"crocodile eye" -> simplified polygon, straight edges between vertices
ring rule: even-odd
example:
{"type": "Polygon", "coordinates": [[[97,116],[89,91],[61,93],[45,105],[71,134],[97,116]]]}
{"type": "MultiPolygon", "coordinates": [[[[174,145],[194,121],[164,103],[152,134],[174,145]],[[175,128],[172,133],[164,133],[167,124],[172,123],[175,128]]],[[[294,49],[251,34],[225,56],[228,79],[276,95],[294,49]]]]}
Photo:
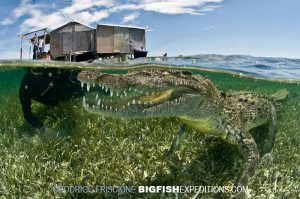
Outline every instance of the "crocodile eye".
{"type": "Polygon", "coordinates": [[[191,76],[192,74],[192,72],[188,71],[182,71],[182,74],[187,76],[191,76]]]}

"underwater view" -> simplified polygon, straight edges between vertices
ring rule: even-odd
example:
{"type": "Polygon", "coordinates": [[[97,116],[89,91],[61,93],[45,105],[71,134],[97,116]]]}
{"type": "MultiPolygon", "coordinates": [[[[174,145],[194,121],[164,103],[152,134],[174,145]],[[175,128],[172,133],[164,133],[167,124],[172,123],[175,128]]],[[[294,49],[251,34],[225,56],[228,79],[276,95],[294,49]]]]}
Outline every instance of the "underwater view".
{"type": "Polygon", "coordinates": [[[118,64],[110,60],[96,61],[92,63],[83,63],[6,60],[0,61],[0,172],[0,196],[4,198],[232,198],[300,198],[300,60],[283,58],[268,58],[237,55],[230,56],[214,55],[199,55],[188,57],[153,57],[138,59],[118,64]],[[152,186],[229,187],[227,191],[196,191],[151,193],[139,190],[139,186],[152,186]],[[246,187],[246,191],[240,195],[230,189],[237,186],[246,187]]]}

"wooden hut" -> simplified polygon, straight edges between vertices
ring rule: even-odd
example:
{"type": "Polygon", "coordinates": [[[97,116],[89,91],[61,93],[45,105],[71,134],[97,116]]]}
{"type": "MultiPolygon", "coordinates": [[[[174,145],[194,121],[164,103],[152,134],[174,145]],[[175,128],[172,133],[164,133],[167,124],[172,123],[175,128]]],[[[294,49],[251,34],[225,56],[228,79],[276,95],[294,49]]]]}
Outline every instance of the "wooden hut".
{"type": "Polygon", "coordinates": [[[71,60],[72,56],[74,57],[80,54],[89,53],[91,54],[95,52],[95,30],[94,28],[75,21],[72,21],[50,32],[51,36],[50,45],[51,54],[54,59],[58,59],[60,58],[64,59],[68,58],[71,60]]]}
{"type": "Polygon", "coordinates": [[[110,54],[133,54],[134,49],[146,50],[145,28],[136,27],[130,26],[126,26],[106,24],[98,24],[96,31],[96,50],[97,54],[101,55],[110,54]]]}
{"type": "Polygon", "coordinates": [[[85,61],[89,59],[95,59],[100,57],[104,57],[128,55],[132,55],[135,49],[138,50],[146,50],[145,33],[145,28],[118,25],[104,24],[98,24],[96,29],[87,25],[74,21],[72,21],[56,29],[51,32],[50,47],[52,57],[55,59],[75,61],[85,61]]]}

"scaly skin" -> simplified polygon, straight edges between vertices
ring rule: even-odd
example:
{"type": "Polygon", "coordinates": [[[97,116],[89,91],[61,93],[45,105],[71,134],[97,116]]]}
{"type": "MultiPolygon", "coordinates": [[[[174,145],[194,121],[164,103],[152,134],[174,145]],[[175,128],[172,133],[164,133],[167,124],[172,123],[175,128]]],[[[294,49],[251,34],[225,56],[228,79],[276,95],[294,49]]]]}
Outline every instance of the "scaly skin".
{"type": "Polygon", "coordinates": [[[237,146],[245,158],[245,164],[236,184],[238,186],[247,186],[248,180],[253,174],[259,159],[259,153],[255,142],[249,130],[262,125],[268,125],[268,139],[266,143],[267,150],[271,149],[273,143],[276,124],[276,112],[272,97],[268,97],[250,92],[240,92],[232,91],[225,93],[221,93],[209,79],[198,75],[193,75],[189,71],[165,69],[155,69],[151,70],[145,70],[124,74],[116,75],[84,71],[79,74],[78,80],[82,82],[82,86],[86,83],[90,88],[90,85],[99,85],[102,91],[90,99],[89,96],[84,97],[83,106],[88,112],[108,115],[110,116],[131,118],[162,117],[178,117],[184,124],[172,144],[169,154],[172,154],[176,149],[183,135],[186,126],[192,127],[202,133],[218,136],[229,143],[237,146]]]}

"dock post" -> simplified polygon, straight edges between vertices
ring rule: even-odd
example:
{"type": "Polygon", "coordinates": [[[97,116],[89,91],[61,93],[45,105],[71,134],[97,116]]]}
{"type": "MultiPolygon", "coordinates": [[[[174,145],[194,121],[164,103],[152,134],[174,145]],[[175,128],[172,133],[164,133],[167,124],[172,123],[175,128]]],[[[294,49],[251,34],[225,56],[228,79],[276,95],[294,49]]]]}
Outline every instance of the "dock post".
{"type": "Polygon", "coordinates": [[[23,52],[22,48],[23,40],[23,36],[21,39],[21,44],[20,55],[20,59],[22,59],[22,50],[23,52]]]}

